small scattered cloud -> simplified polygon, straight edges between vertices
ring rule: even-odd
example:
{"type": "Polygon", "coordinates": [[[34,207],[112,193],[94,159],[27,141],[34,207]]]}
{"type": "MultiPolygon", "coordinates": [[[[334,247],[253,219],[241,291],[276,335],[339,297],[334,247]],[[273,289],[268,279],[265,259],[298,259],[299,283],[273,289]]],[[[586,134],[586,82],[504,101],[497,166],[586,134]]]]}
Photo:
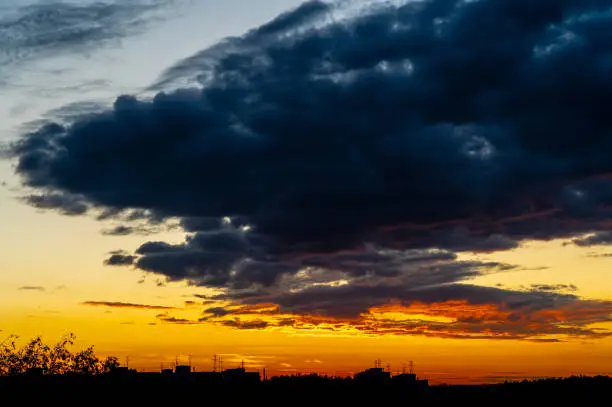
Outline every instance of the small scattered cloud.
{"type": "Polygon", "coordinates": [[[589,253],[585,255],[586,257],[595,258],[608,258],[612,257],[612,253],[589,253]]]}
{"type": "Polygon", "coordinates": [[[115,236],[126,236],[131,234],[134,233],[134,228],[130,226],[120,225],[110,229],[106,229],[102,231],[103,236],[104,235],[115,236]]]}
{"type": "Polygon", "coordinates": [[[256,320],[242,321],[236,318],[237,319],[225,320],[221,321],[220,324],[226,326],[239,329],[250,330],[258,330],[267,328],[270,324],[268,322],[261,320],[256,320]]]}
{"type": "Polygon", "coordinates": [[[21,291],[38,291],[42,292],[46,291],[46,288],[42,286],[22,286],[18,288],[21,291]]]}
{"type": "Polygon", "coordinates": [[[116,253],[111,255],[108,259],[105,260],[104,264],[111,266],[129,266],[133,265],[137,258],[138,257],[126,254],[116,253]]]}
{"type": "Polygon", "coordinates": [[[144,236],[152,234],[160,230],[156,227],[137,225],[119,225],[108,229],[103,229],[102,234],[106,236],[119,236],[140,235],[144,236]]]}
{"type": "Polygon", "coordinates": [[[165,315],[167,314],[161,314],[156,316],[157,319],[164,323],[183,325],[196,325],[201,323],[198,321],[193,321],[185,318],[181,318],[165,315]]]}
{"type": "Polygon", "coordinates": [[[600,246],[608,245],[612,244],[612,231],[600,231],[595,233],[579,238],[572,240],[573,244],[583,247],[600,246]]]}
{"type": "Polygon", "coordinates": [[[530,287],[531,290],[537,291],[560,292],[574,292],[578,291],[577,285],[569,284],[532,284],[530,287]]]}
{"type": "Polygon", "coordinates": [[[29,204],[29,205],[38,209],[51,210],[57,210],[65,215],[72,216],[79,216],[87,213],[89,207],[81,198],[72,196],[65,194],[48,194],[44,195],[31,195],[23,199],[29,204]]]}

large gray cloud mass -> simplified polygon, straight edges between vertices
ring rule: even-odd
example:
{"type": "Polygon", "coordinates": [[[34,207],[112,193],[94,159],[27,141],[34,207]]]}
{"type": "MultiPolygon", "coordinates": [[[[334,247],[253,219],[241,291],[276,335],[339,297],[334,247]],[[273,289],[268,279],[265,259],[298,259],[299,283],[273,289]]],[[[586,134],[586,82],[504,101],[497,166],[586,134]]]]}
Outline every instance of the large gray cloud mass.
{"type": "MultiPolygon", "coordinates": [[[[302,270],[324,269],[350,281],[365,277],[398,278],[428,265],[453,264],[456,251],[486,252],[516,248],[522,240],[568,237],[608,230],[612,197],[612,121],[608,110],[612,103],[612,0],[427,0],[415,2],[388,2],[337,18],[342,10],[330,3],[311,1],[240,37],[230,38],[174,65],[154,85],[162,88],[181,76],[197,76],[201,87],[159,93],[150,100],[121,95],[109,110],[76,118],[71,125],[48,124],[24,136],[12,149],[23,184],[37,191],[30,203],[75,215],[96,208],[114,216],[146,210],[158,219],[179,217],[188,236],[184,244],[146,243],[132,256],[114,257],[108,264],[134,264],[136,268],[201,285],[230,288],[235,296],[243,290],[280,285],[302,270]],[[426,256],[416,267],[409,256],[426,256]]],[[[447,287],[438,293],[447,299],[457,292],[447,287]]],[[[452,273],[443,285],[465,279],[452,273]]],[[[378,305],[385,285],[373,294],[378,305]]],[[[495,296],[503,290],[477,292],[495,296]]],[[[325,294],[332,288],[311,288],[325,294]]]]}

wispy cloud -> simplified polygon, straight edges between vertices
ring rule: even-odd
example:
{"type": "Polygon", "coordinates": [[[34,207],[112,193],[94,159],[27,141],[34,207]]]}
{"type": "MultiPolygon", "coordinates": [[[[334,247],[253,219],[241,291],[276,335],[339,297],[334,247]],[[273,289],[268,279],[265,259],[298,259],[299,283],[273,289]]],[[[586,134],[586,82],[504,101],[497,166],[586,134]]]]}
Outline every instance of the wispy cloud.
{"type": "Polygon", "coordinates": [[[172,316],[170,316],[166,314],[160,314],[155,317],[159,320],[164,323],[176,324],[181,325],[196,325],[200,323],[197,321],[190,320],[185,318],[180,318],[172,316]]]}
{"type": "Polygon", "coordinates": [[[93,48],[103,47],[128,36],[141,32],[147,23],[154,19],[160,18],[163,14],[156,12],[173,2],[169,0],[111,0],[95,2],[90,1],[76,2],[62,0],[53,2],[38,2],[4,11],[0,18],[0,72],[3,80],[7,80],[6,75],[16,65],[36,59],[53,56],[64,53],[88,52],[93,48]]]}
{"type": "Polygon", "coordinates": [[[82,305],[99,307],[122,308],[138,309],[159,310],[169,310],[176,309],[176,307],[166,306],[153,305],[132,303],[120,302],[94,301],[86,301],[81,303],[82,305]]]}
{"type": "Polygon", "coordinates": [[[20,289],[18,290],[25,291],[38,291],[42,292],[46,291],[46,288],[42,286],[22,286],[18,288],[20,289]]]}

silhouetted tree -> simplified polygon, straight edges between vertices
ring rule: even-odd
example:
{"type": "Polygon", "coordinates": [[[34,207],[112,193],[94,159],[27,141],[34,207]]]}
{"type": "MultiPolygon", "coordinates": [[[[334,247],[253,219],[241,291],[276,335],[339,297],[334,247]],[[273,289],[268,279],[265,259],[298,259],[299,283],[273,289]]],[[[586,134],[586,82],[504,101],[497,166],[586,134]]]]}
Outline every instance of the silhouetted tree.
{"type": "Polygon", "coordinates": [[[96,355],[93,346],[77,352],[73,352],[68,348],[73,345],[76,338],[74,334],[69,334],[54,345],[50,346],[44,343],[41,337],[36,337],[19,349],[16,342],[19,337],[12,335],[0,344],[0,376],[15,375],[33,371],[48,375],[76,374],[87,375],[93,375],[108,372],[116,368],[119,364],[117,357],[108,357],[104,360],[100,360],[96,355]]]}

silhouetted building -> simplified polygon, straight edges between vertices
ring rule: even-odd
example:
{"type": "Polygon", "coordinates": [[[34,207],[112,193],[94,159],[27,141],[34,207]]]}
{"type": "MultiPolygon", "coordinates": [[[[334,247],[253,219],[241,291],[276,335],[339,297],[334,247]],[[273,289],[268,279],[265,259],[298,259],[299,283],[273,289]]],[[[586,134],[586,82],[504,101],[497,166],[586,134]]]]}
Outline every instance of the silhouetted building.
{"type": "Polygon", "coordinates": [[[134,369],[129,369],[128,367],[124,366],[120,366],[113,368],[110,372],[110,374],[119,376],[123,376],[131,374],[135,374],[138,372],[134,369]]]}
{"type": "Polygon", "coordinates": [[[399,385],[403,387],[410,388],[416,388],[420,389],[428,387],[428,380],[418,379],[416,374],[412,373],[404,373],[402,374],[396,375],[392,377],[392,381],[395,385],[399,385]]]}
{"type": "Polygon", "coordinates": [[[248,372],[242,367],[238,368],[224,370],[221,374],[224,382],[232,384],[252,384],[260,382],[260,376],[259,372],[248,372]]]}
{"type": "Polygon", "coordinates": [[[189,365],[177,365],[175,368],[175,373],[178,375],[187,375],[191,373],[191,366],[189,365]]]}
{"type": "Polygon", "coordinates": [[[191,376],[195,378],[199,381],[210,382],[214,382],[221,381],[222,377],[220,372],[215,372],[209,371],[207,372],[193,372],[192,371],[191,376]]]}
{"type": "Polygon", "coordinates": [[[378,384],[390,381],[391,376],[390,372],[386,371],[382,368],[378,367],[374,367],[358,373],[354,377],[355,381],[370,384],[378,384]]]}

